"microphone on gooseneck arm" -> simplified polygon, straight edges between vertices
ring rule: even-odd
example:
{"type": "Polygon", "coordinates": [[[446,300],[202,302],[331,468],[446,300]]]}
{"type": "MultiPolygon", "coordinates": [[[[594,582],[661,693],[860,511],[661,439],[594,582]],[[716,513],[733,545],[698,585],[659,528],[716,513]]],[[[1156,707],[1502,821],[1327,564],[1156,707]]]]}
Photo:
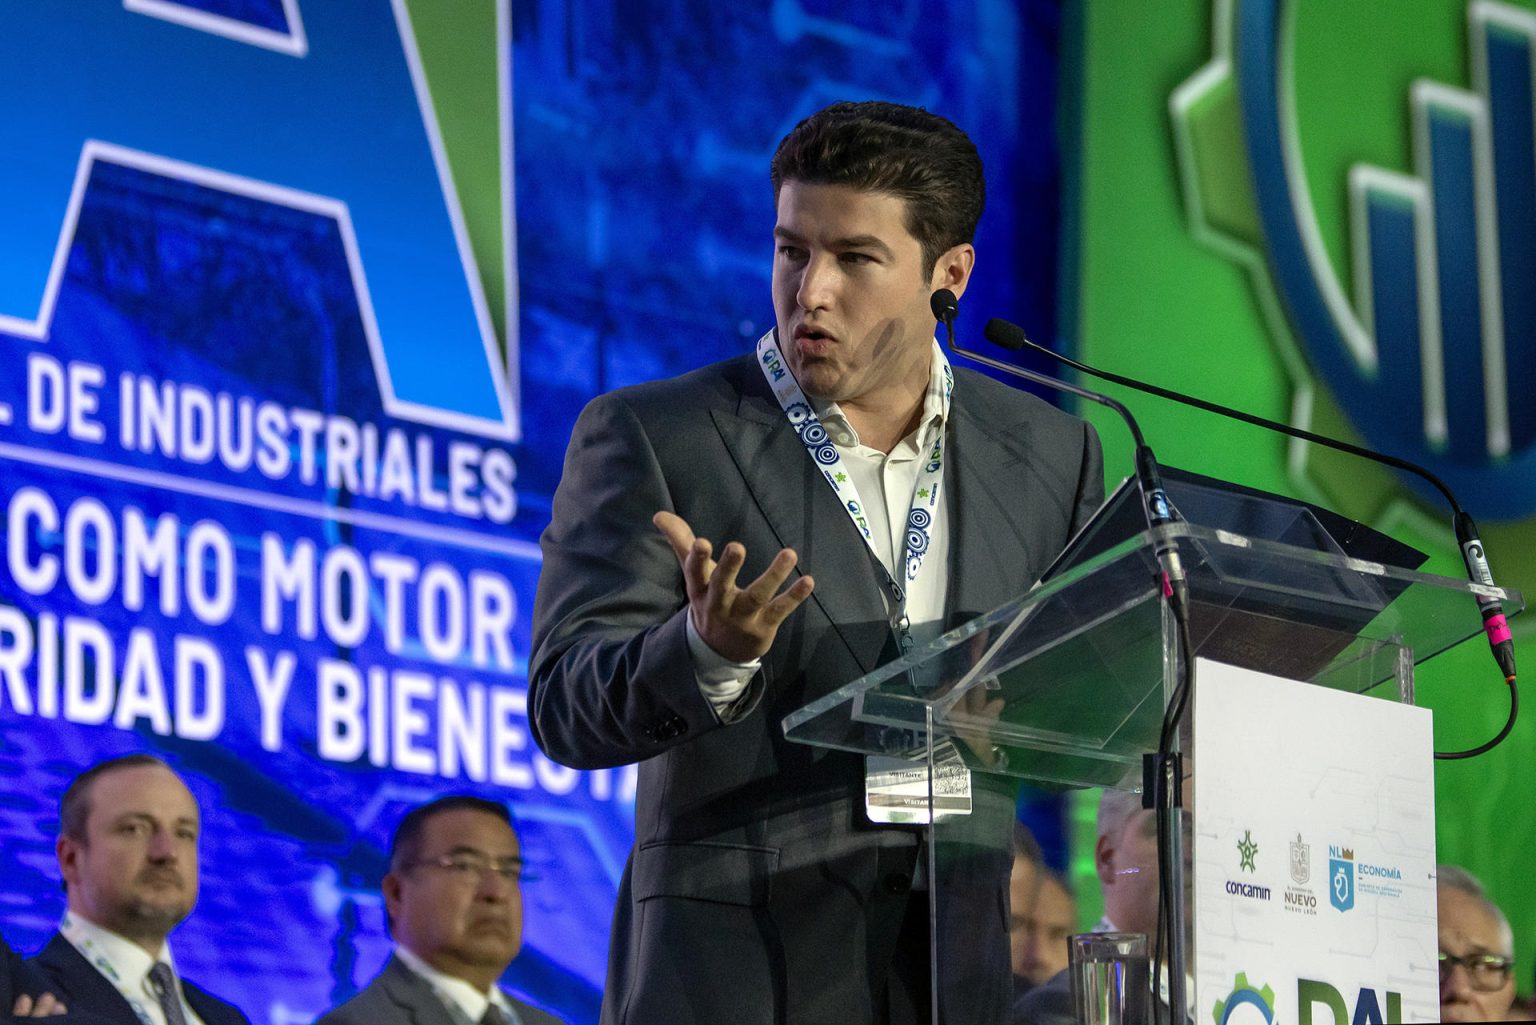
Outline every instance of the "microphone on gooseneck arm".
{"type": "MultiPolygon", "coordinates": [[[[1111,397],[1041,374],[970,351],[958,345],[955,339],[954,322],[958,314],[958,299],[950,289],[938,289],[931,295],[931,309],[937,320],[945,326],[949,348],[987,366],[1054,390],[1066,392],[1113,409],[1125,421],[1135,442],[1135,472],[1149,529],[1180,521],[1179,516],[1167,497],[1156,460],[1134,417],[1125,406],[1111,397]]],[[[1162,571],[1161,579],[1165,598],[1177,601],[1179,608],[1186,607],[1187,583],[1176,544],[1166,539],[1157,541],[1156,555],[1162,571]]]]}
{"type": "MultiPolygon", "coordinates": [[[[958,313],[958,298],[946,288],[932,294],[931,305],[935,317],[945,326],[949,348],[978,362],[1017,377],[1115,409],[1128,426],[1135,443],[1135,474],[1160,571],[1161,590],[1176,623],[1183,655],[1180,677],[1164,709],[1156,754],[1143,755],[1143,806],[1156,810],[1159,865],[1174,859],[1175,811],[1181,804],[1182,760],[1174,749],[1176,732],[1194,685],[1194,652],[1189,625],[1188,585],[1175,541],[1156,529],[1181,519],[1165,493],[1157,463],[1135,419],[1124,405],[1105,395],[967,350],[955,342],[954,321],[958,313]]],[[[1179,978],[1184,977],[1174,937],[1183,931],[1174,908],[1173,874],[1159,873],[1158,927],[1153,959],[1160,962],[1165,949],[1179,978]]],[[[1175,982],[1170,997],[1177,1005],[1183,1003],[1182,986],[1175,982]]]]}
{"type": "MultiPolygon", "coordinates": [[[[983,334],[992,343],[1011,350],[1028,349],[1094,377],[1219,415],[1384,464],[1419,476],[1439,491],[1446,499],[1453,513],[1453,526],[1469,579],[1486,589],[1496,588],[1474,520],[1462,507],[1450,488],[1428,469],[1398,457],[1274,421],[1199,398],[1098,369],[1033,342],[1017,324],[995,318],[987,323],[983,334]]],[[[1511,633],[1498,598],[1481,590],[1475,593],[1492,653],[1510,689],[1511,705],[1509,718],[1500,733],[1491,740],[1467,751],[1435,754],[1438,759],[1470,758],[1491,749],[1506,737],[1517,716],[1516,666],[1511,633]]]]}

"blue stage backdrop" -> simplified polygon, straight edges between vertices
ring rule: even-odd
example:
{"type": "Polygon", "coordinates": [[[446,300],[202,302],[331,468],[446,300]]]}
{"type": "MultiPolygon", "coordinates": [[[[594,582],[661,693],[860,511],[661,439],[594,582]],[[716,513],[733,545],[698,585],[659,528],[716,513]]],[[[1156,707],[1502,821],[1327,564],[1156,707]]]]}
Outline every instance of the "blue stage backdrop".
{"type": "Polygon", "coordinates": [[[542,758],[528,735],[525,679],[538,550],[570,425],[593,394],[742,352],[772,321],[768,279],[773,213],[766,166],[776,141],[801,117],[838,98],[881,98],[926,105],[972,130],[990,170],[991,194],[963,328],[974,336],[986,315],[1013,314],[1041,337],[1053,333],[1059,188],[1054,113],[1059,28],[1053,4],[968,0],[935,13],[915,0],[844,8],[827,0],[749,3],[439,0],[0,0],[0,120],[13,144],[0,168],[0,462],[0,530],[0,926],[15,947],[32,951],[49,936],[64,907],[53,849],[61,787],[88,763],[135,750],[160,754],[188,778],[204,810],[202,899],[173,939],[182,970],[268,1024],[303,1023],[368,982],[390,949],[378,888],[389,834],[406,807],[445,792],[472,791],[511,802],[536,876],[526,884],[526,947],[505,978],[509,987],[579,1023],[597,1019],[613,897],[631,840],[635,770],[576,773],[542,758]]]}

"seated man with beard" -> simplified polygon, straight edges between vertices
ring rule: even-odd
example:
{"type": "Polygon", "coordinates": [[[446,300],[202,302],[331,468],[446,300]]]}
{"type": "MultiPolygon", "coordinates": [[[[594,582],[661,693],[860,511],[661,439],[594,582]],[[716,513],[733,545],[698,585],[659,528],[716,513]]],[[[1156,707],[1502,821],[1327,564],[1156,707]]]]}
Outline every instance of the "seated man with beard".
{"type": "Polygon", "coordinates": [[[103,762],[83,772],[67,787],[61,802],[57,856],[67,895],[67,909],[59,930],[31,964],[42,971],[70,1009],[124,1025],[250,1025],[244,1013],[184,979],[177,972],[167,936],[193,909],[198,891],[199,807],[185,784],[161,759],[138,753],[103,762]]]}

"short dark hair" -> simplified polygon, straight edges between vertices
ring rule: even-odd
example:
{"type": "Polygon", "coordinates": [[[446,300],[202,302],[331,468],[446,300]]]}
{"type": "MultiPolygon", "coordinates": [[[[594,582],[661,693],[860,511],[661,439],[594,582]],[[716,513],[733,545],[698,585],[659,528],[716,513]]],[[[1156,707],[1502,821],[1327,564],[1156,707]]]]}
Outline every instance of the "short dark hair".
{"type": "Polygon", "coordinates": [[[1020,821],[1014,820],[1011,836],[1011,848],[1014,858],[1021,858],[1037,866],[1044,866],[1044,855],[1041,847],[1031,830],[1020,821]]]}
{"type": "Polygon", "coordinates": [[[504,822],[516,833],[514,821],[507,804],[471,795],[448,795],[411,809],[400,821],[392,837],[390,847],[390,872],[400,872],[419,859],[425,827],[430,820],[440,814],[457,810],[469,810],[488,814],[504,822]]]}
{"type": "Polygon", "coordinates": [[[103,761],[87,769],[75,777],[67,787],[60,801],[60,833],[82,843],[86,840],[86,825],[91,811],[90,796],[91,788],[97,780],[111,773],[136,767],[157,766],[173,771],[167,763],[152,754],[135,753],[103,761]]]}
{"type": "Polygon", "coordinates": [[[907,229],[922,246],[925,276],[930,275],[940,256],[955,245],[972,242],[985,202],[983,166],[976,148],[964,132],[947,119],[920,108],[878,101],[838,102],[801,121],[780,143],[771,162],[771,176],[776,202],[784,182],[792,180],[816,184],[839,184],[889,194],[905,201],[907,229]]]}

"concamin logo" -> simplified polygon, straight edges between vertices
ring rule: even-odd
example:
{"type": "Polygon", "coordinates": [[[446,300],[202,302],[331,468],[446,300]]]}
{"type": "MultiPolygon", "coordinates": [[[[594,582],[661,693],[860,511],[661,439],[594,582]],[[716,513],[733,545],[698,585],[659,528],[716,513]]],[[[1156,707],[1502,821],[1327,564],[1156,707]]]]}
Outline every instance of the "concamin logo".
{"type": "Polygon", "coordinates": [[[1245,830],[1243,838],[1237,844],[1240,857],[1240,869],[1252,872],[1256,871],[1255,857],[1258,850],[1258,844],[1252,839],[1250,831],[1245,830]]]}
{"type": "MultiPolygon", "coordinates": [[[[1236,841],[1236,847],[1239,857],[1239,870],[1251,873],[1257,872],[1256,859],[1260,845],[1253,839],[1249,830],[1245,830],[1242,838],[1236,841]]],[[[1230,895],[1265,901],[1271,900],[1271,889],[1266,886],[1235,880],[1228,880],[1225,885],[1225,891],[1230,895]]]]}

